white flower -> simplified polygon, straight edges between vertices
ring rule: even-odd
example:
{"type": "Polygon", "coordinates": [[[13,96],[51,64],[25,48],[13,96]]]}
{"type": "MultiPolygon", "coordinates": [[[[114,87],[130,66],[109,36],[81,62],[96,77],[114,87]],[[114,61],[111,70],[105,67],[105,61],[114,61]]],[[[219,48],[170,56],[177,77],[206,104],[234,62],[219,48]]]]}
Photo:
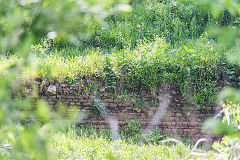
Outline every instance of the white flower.
{"type": "Polygon", "coordinates": [[[55,39],[57,35],[57,33],[55,32],[50,32],[47,34],[47,38],[50,39],[55,39]]]}

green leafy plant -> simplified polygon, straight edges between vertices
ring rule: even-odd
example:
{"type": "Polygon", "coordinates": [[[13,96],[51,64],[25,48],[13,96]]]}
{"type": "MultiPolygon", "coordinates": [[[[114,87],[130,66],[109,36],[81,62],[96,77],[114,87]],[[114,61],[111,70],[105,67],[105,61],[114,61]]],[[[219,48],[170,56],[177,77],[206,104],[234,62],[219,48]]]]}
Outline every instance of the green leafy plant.
{"type": "Polygon", "coordinates": [[[139,122],[135,120],[129,120],[128,122],[127,120],[127,125],[123,126],[122,131],[122,135],[127,138],[127,139],[131,141],[132,139],[135,142],[139,141],[139,140],[141,137],[141,126],[140,122],[139,122]]]}
{"type": "Polygon", "coordinates": [[[112,62],[109,57],[106,57],[104,66],[103,67],[103,71],[105,83],[105,87],[108,91],[112,91],[113,93],[114,89],[116,89],[116,84],[117,78],[114,71],[111,62],[112,64],[112,62]]]}

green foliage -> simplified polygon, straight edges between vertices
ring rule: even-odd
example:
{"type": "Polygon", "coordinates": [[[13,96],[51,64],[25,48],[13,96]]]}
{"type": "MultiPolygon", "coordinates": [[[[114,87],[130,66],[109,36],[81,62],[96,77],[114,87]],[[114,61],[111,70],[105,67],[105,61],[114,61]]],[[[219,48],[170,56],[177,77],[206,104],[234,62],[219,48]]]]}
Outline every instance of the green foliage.
{"type": "Polygon", "coordinates": [[[205,122],[204,123],[204,127],[209,131],[213,131],[213,133],[217,135],[221,134],[225,135],[222,140],[222,141],[215,142],[212,147],[217,150],[220,154],[225,156],[226,158],[231,159],[239,157],[239,150],[238,146],[240,145],[240,138],[239,140],[240,134],[239,126],[240,122],[240,115],[239,117],[240,111],[240,106],[239,104],[235,104],[228,100],[226,105],[225,102],[222,106],[224,115],[223,114],[222,120],[218,119],[211,119],[205,122]]]}
{"type": "MultiPolygon", "coordinates": [[[[78,80],[80,76],[100,77],[105,84],[105,88],[111,92],[115,92],[117,82],[119,81],[123,91],[138,81],[139,89],[148,89],[155,93],[158,84],[164,82],[177,84],[179,91],[192,103],[196,105],[199,109],[215,101],[217,92],[222,84],[227,83],[233,86],[239,87],[239,68],[236,66],[229,63],[226,58],[229,53],[224,53],[226,50],[211,40],[208,40],[207,35],[203,35],[197,40],[190,40],[185,45],[181,45],[177,48],[173,47],[166,43],[164,38],[156,37],[154,41],[141,41],[134,50],[130,50],[127,48],[121,51],[116,51],[109,55],[104,53],[103,51],[92,51],[87,55],[83,55],[71,57],[64,55],[63,51],[54,50],[53,52],[36,56],[31,59],[33,63],[25,67],[25,77],[41,77],[46,80],[55,79],[62,81],[73,82],[78,80]]],[[[0,70],[4,71],[7,66],[11,63],[15,63],[19,64],[21,61],[14,56],[0,62],[1,65],[0,70]],[[9,64],[5,62],[9,60],[9,64]]]]}
{"type": "Polygon", "coordinates": [[[152,143],[155,144],[159,144],[161,140],[163,140],[167,138],[167,135],[162,133],[157,129],[156,129],[153,131],[148,133],[146,137],[147,137],[147,141],[152,143]]]}
{"type": "Polygon", "coordinates": [[[220,154],[227,158],[228,159],[232,159],[240,156],[239,154],[240,152],[239,147],[236,146],[240,144],[239,138],[237,137],[224,136],[222,139],[222,140],[220,143],[219,141],[214,143],[212,146],[212,148],[220,152],[220,154]]]}
{"type": "MultiPolygon", "coordinates": [[[[230,101],[231,102],[227,109],[224,109],[225,113],[225,117],[222,119],[226,121],[222,123],[219,120],[214,122],[213,120],[210,120],[206,122],[206,126],[213,129],[217,134],[222,133],[226,135],[236,136],[236,134],[239,138],[239,129],[234,125],[238,125],[239,104],[240,96],[239,91],[235,89],[226,88],[221,92],[219,100],[224,101],[230,101]],[[232,103],[236,105],[232,106],[232,103]]],[[[228,59],[238,65],[240,61],[239,60],[239,36],[239,25],[238,20],[236,26],[230,26],[218,28],[217,29],[213,31],[214,30],[209,29],[210,34],[215,36],[220,43],[224,46],[228,48],[231,48],[232,50],[231,54],[228,55],[228,59]]],[[[210,1],[206,1],[205,4],[209,7],[213,8],[213,12],[215,16],[218,16],[222,10],[226,10],[230,11],[232,15],[237,15],[237,19],[239,19],[239,3],[233,3],[233,1],[225,1],[225,0],[220,3],[218,3],[213,7],[213,3],[210,1]]],[[[227,74],[231,75],[230,78],[231,79],[236,82],[236,84],[239,84],[239,66],[236,66],[236,71],[228,70],[224,70],[228,73],[227,74]],[[237,74],[237,77],[231,77],[235,74],[237,74]]],[[[238,85],[234,87],[240,88],[239,87],[238,85]]]]}
{"type": "MultiPolygon", "coordinates": [[[[226,102],[227,104],[222,105],[224,114],[222,120],[218,119],[211,119],[206,121],[204,125],[205,129],[212,130],[216,135],[221,134],[225,135],[221,141],[213,143],[213,148],[215,149],[222,155],[228,159],[239,159],[239,147],[240,143],[239,139],[240,135],[239,124],[240,120],[239,115],[240,111],[239,104],[240,100],[239,85],[233,86],[239,89],[226,88],[222,91],[219,97],[220,102],[226,102]]],[[[232,80],[239,84],[239,67],[240,62],[239,55],[240,55],[239,48],[239,40],[240,36],[239,27],[239,22],[237,19],[234,27],[230,26],[224,27],[219,28],[215,27],[215,30],[209,29],[210,34],[216,37],[221,44],[222,45],[232,49],[232,53],[228,55],[228,60],[233,63],[239,66],[234,66],[236,67],[238,72],[237,73],[238,76],[235,78],[231,77],[231,76],[236,74],[236,72],[231,70],[225,70],[232,80]]],[[[215,1],[206,1],[206,5],[212,9],[215,16],[219,15],[222,10],[226,10],[230,11],[232,15],[237,15],[238,20],[240,15],[239,11],[240,7],[239,6],[239,2],[230,1],[224,0],[224,1],[213,3],[215,1]]]]}
{"type": "Polygon", "coordinates": [[[182,0],[174,1],[166,0],[162,1],[152,0],[147,0],[143,1],[131,1],[132,13],[118,13],[110,15],[105,18],[106,27],[100,27],[96,26],[93,30],[95,31],[91,39],[84,45],[103,48],[107,50],[110,50],[115,47],[122,49],[126,46],[133,49],[138,45],[138,41],[146,39],[152,41],[154,40],[155,35],[160,35],[165,37],[167,42],[170,42],[175,45],[184,43],[189,39],[194,39],[199,38],[200,35],[204,33],[205,29],[210,25],[215,24],[221,25],[222,24],[232,24],[234,21],[234,17],[230,15],[228,11],[222,11],[217,17],[213,17],[209,9],[202,6],[202,1],[190,0],[182,0]]]}
{"type": "Polygon", "coordinates": [[[127,138],[127,139],[132,140],[135,142],[139,141],[140,140],[142,131],[141,130],[141,126],[140,122],[139,122],[135,120],[129,120],[131,121],[127,121],[127,125],[123,126],[122,131],[122,135],[127,138]]]}
{"type": "Polygon", "coordinates": [[[117,77],[115,74],[111,63],[113,62],[111,60],[108,56],[107,58],[106,56],[105,61],[103,65],[103,74],[105,82],[105,87],[107,90],[108,91],[112,91],[112,92],[116,89],[117,77]]]}
{"type": "Polygon", "coordinates": [[[58,131],[56,130],[49,135],[49,129],[45,131],[44,135],[49,137],[50,141],[49,140],[48,146],[54,149],[58,159],[119,159],[156,159],[154,158],[161,159],[174,159],[183,158],[190,150],[190,148],[179,145],[170,145],[172,146],[164,145],[142,144],[135,144],[125,140],[129,137],[123,137],[120,139],[113,141],[107,137],[110,131],[102,130],[98,130],[91,128],[86,127],[76,128],[69,127],[62,131],[58,131]]]}
{"type": "MultiPolygon", "coordinates": [[[[0,0],[0,54],[5,56],[0,58],[0,159],[55,159],[50,148],[55,148],[58,159],[77,158],[82,159],[86,158],[93,159],[132,159],[149,158],[178,159],[185,156],[186,148],[149,145],[133,145],[121,140],[112,142],[101,138],[94,138],[78,137],[75,131],[67,130],[64,134],[52,128],[47,136],[39,131],[39,126],[34,122],[48,123],[51,119],[51,114],[44,101],[36,101],[34,93],[27,97],[22,97],[18,91],[12,96],[12,91],[17,88],[20,79],[41,77],[45,80],[56,79],[63,81],[73,82],[81,76],[100,76],[105,80],[106,88],[113,91],[116,87],[116,83],[119,79],[123,88],[137,81],[140,89],[144,87],[154,91],[160,82],[172,82],[177,84],[179,90],[192,102],[198,106],[205,106],[215,100],[218,84],[222,82],[229,82],[235,87],[239,88],[239,67],[229,64],[227,60],[239,65],[239,16],[231,15],[239,12],[239,6],[231,1],[223,1],[224,7],[218,6],[223,12],[218,11],[212,14],[195,0],[164,1],[160,3],[154,0],[137,0],[130,2],[133,8],[132,13],[123,13],[119,11],[130,11],[129,6],[125,4],[119,5],[119,1],[66,0],[62,1],[32,0],[21,1],[11,0],[0,0]],[[226,51],[204,36],[199,37],[209,24],[228,25],[223,28],[216,28],[209,35],[225,43],[227,49],[232,48],[231,54],[225,53],[226,51]],[[90,47],[99,47],[113,51],[112,55],[106,55],[106,51],[95,50],[90,53],[79,53],[79,47],[81,43],[90,47]],[[70,50],[58,46],[67,41],[76,45],[70,50]],[[26,123],[32,121],[23,127],[21,123],[26,123]],[[35,45],[42,40],[41,45],[35,45]],[[165,38],[158,38],[157,34],[165,38]],[[43,40],[46,36],[49,40],[43,40]],[[107,16],[107,12],[112,14],[107,16]]],[[[215,121],[210,127],[218,126],[217,133],[239,136],[239,131],[236,127],[215,121]]],[[[122,132],[132,139],[139,139],[140,127],[137,122],[129,122],[122,132]]],[[[238,94],[222,94],[222,96],[237,99],[239,91],[234,91],[238,94]]],[[[55,116],[59,120],[61,116],[55,116]]],[[[83,135],[82,131],[77,134],[83,135]]]]}
{"type": "MultiPolygon", "coordinates": [[[[139,89],[147,88],[153,92],[155,92],[157,85],[162,82],[177,83],[178,88],[187,99],[192,103],[196,105],[199,109],[215,101],[218,90],[218,86],[226,82],[235,87],[239,87],[239,68],[227,62],[226,50],[207,38],[205,34],[201,35],[204,31],[207,25],[225,23],[230,15],[231,19],[227,24],[231,25],[234,18],[226,10],[217,17],[213,18],[208,10],[201,7],[199,2],[191,0],[171,1],[164,1],[160,3],[153,0],[146,1],[135,1],[131,2],[133,9],[132,13],[115,13],[105,19],[108,24],[107,28],[97,27],[96,34],[92,36],[97,39],[98,46],[105,48],[111,48],[117,46],[118,49],[113,49],[110,55],[104,51],[88,49],[80,52],[78,47],[69,46],[61,47],[58,43],[54,43],[55,46],[43,39],[40,45],[34,45],[34,52],[38,55],[29,60],[34,62],[25,69],[24,77],[42,77],[47,80],[52,79],[56,79],[73,83],[78,79],[79,75],[84,76],[101,76],[105,84],[105,88],[110,91],[114,91],[118,80],[123,88],[131,85],[137,81],[139,84],[139,89]],[[174,43],[174,47],[165,41],[174,43]],[[163,39],[155,35],[163,35],[163,39]]],[[[8,64],[2,60],[1,70],[4,70],[8,64]]],[[[10,57],[9,61],[15,61],[15,58],[10,57]]]]}

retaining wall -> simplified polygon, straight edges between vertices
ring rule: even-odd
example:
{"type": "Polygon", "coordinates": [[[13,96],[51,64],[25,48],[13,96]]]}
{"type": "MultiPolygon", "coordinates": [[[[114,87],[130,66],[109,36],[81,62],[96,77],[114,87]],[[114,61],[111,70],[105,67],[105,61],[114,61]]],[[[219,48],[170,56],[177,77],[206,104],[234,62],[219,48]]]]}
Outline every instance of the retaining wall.
{"type": "Polygon", "coordinates": [[[169,101],[169,105],[167,109],[164,113],[160,123],[155,126],[150,126],[155,128],[156,127],[162,132],[180,136],[185,139],[190,139],[194,141],[200,138],[207,137],[209,136],[202,132],[202,124],[205,119],[214,115],[217,109],[215,106],[209,106],[201,110],[197,110],[195,106],[186,101],[176,89],[170,85],[164,84],[160,85],[154,93],[144,89],[137,91],[136,87],[133,86],[128,89],[123,90],[128,93],[139,92],[133,96],[119,95],[119,89],[108,91],[102,86],[97,83],[87,80],[85,81],[77,82],[73,84],[59,83],[55,81],[39,85],[39,93],[40,97],[47,100],[53,111],[57,109],[59,103],[65,104],[69,110],[74,107],[75,108],[82,113],[85,113],[85,118],[78,123],[83,124],[90,124],[97,127],[103,126],[108,127],[108,121],[101,115],[94,102],[94,98],[96,98],[102,102],[106,107],[110,115],[115,116],[121,126],[126,124],[128,120],[138,120],[141,124],[143,128],[146,128],[149,124],[157,110],[162,106],[158,104],[163,100],[163,96],[167,94],[167,97],[169,101]]]}

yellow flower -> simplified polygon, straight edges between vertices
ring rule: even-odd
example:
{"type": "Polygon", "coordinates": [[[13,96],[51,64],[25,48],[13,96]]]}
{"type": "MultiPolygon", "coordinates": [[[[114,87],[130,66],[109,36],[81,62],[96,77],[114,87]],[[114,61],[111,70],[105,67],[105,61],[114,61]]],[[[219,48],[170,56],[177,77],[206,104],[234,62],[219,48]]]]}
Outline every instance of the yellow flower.
{"type": "Polygon", "coordinates": [[[226,105],[224,104],[222,104],[222,108],[225,108],[226,105]]]}

